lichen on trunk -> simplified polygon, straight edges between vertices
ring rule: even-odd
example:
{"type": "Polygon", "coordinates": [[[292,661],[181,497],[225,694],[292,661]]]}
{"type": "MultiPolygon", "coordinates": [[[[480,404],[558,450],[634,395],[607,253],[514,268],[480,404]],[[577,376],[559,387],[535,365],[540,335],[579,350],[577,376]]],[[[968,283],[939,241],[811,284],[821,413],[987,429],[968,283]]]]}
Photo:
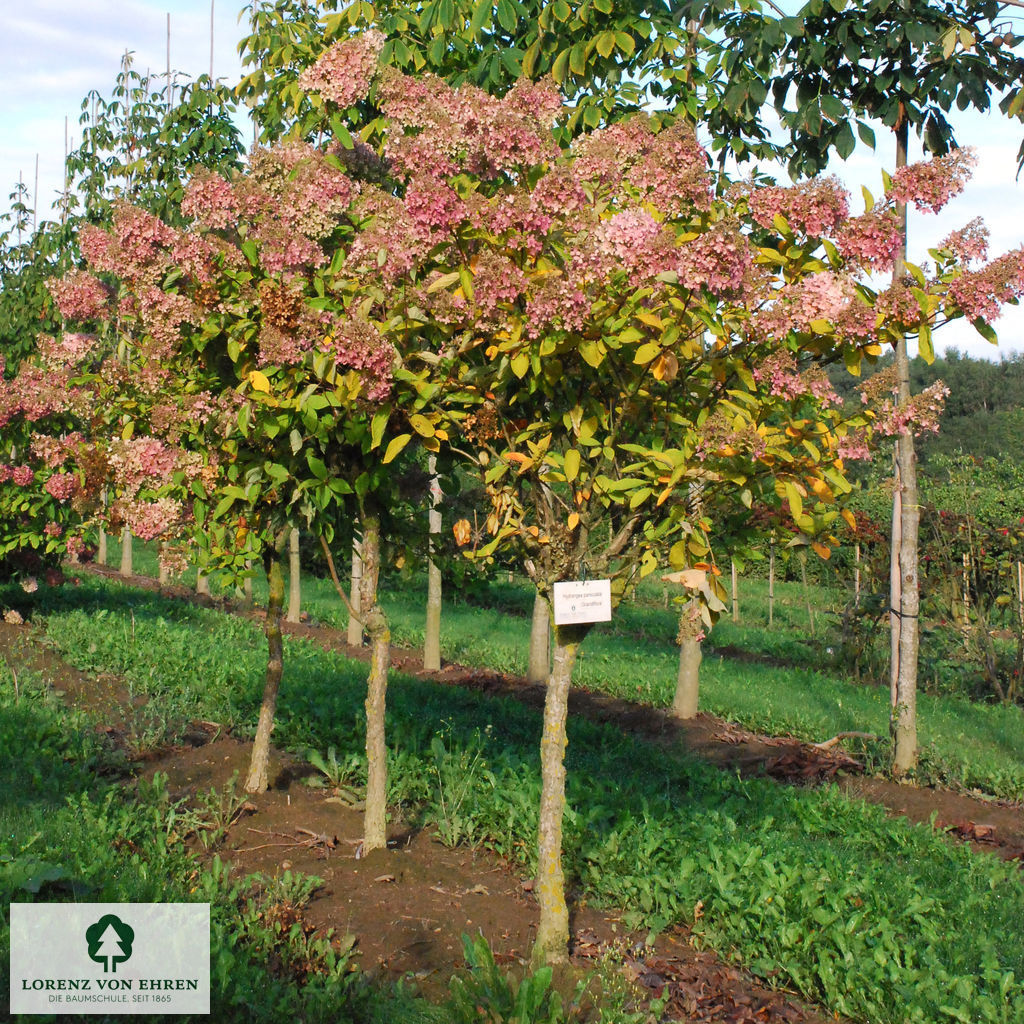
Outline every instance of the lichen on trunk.
{"type": "Polygon", "coordinates": [[[283,645],[281,623],[284,599],[284,581],[279,550],[269,546],[264,555],[264,562],[268,584],[268,598],[265,631],[268,647],[268,656],[264,692],[245,790],[250,793],[264,793],[268,787],[268,768],[271,733],[273,729],[278,691],[283,672],[283,645]]]}
{"type": "Polygon", "coordinates": [[[704,627],[700,615],[699,603],[690,600],[683,608],[680,614],[678,638],[680,649],[676,686],[672,708],[674,716],[681,719],[689,719],[697,716],[699,704],[699,671],[702,659],[701,639],[704,627]]]}
{"type": "Polygon", "coordinates": [[[565,753],[567,742],[566,722],[572,673],[580,644],[590,629],[589,625],[560,625],[554,627],[554,651],[545,702],[541,743],[541,765],[542,785],[538,831],[538,868],[536,892],[541,914],[533,952],[534,965],[564,962],[568,957],[569,926],[562,861],[562,831],[565,802],[565,753]]]}
{"type": "Polygon", "coordinates": [[[375,514],[363,514],[362,575],[360,583],[360,603],[363,622],[372,649],[365,704],[366,722],[367,785],[365,804],[363,853],[386,847],[387,754],[385,731],[386,694],[390,656],[390,631],[386,617],[377,600],[377,585],[380,568],[380,520],[375,514]]]}

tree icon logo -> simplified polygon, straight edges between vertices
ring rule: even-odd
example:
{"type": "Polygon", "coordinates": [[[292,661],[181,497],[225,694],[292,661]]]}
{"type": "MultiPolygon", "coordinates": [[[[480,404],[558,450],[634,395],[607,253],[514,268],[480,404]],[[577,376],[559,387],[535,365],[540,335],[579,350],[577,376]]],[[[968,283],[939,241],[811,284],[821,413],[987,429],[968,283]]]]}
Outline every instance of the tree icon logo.
{"type": "Polygon", "coordinates": [[[132,928],[115,915],[107,913],[87,929],[85,935],[88,945],[88,955],[93,961],[104,964],[104,972],[116,973],[116,965],[129,959],[132,954],[132,944],[135,936],[132,928]]]}

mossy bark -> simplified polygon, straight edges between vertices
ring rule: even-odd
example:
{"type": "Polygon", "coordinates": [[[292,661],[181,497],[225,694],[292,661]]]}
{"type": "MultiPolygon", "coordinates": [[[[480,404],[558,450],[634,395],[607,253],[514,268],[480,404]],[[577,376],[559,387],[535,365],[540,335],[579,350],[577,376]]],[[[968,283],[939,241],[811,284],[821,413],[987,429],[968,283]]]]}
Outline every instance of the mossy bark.
{"type": "Polygon", "coordinates": [[[569,926],[562,858],[562,839],[566,777],[564,760],[567,743],[566,726],[571,679],[580,644],[589,630],[589,626],[572,625],[554,627],[554,651],[545,702],[541,743],[541,765],[542,783],[538,835],[538,871],[535,890],[539,904],[540,918],[533,953],[534,965],[558,963],[568,960],[569,926]]]}
{"type": "Polygon", "coordinates": [[[703,630],[699,614],[699,606],[694,602],[689,602],[681,611],[678,638],[680,649],[676,686],[672,708],[674,716],[681,719],[691,719],[697,715],[699,704],[699,671],[702,659],[701,643],[699,637],[703,630]]]}
{"type": "Polygon", "coordinates": [[[363,620],[372,650],[365,705],[366,719],[366,749],[368,769],[364,821],[363,854],[386,847],[387,754],[385,728],[386,695],[390,656],[390,631],[386,617],[377,600],[377,584],[380,568],[380,523],[376,515],[368,514],[363,516],[361,603],[363,620]]]}
{"type": "Polygon", "coordinates": [[[300,537],[298,529],[293,528],[290,533],[289,544],[289,600],[286,620],[293,624],[299,623],[301,618],[301,575],[300,552],[300,537]]]}
{"type": "Polygon", "coordinates": [[[535,596],[532,619],[527,672],[528,681],[534,683],[545,682],[550,674],[550,609],[547,601],[538,591],[535,596]]]}
{"type": "Polygon", "coordinates": [[[262,793],[268,789],[268,770],[271,733],[273,729],[278,691],[283,672],[283,646],[281,625],[284,597],[284,579],[279,553],[271,547],[264,556],[268,585],[268,598],[265,631],[268,647],[268,656],[264,692],[245,790],[250,793],[262,793]]]}

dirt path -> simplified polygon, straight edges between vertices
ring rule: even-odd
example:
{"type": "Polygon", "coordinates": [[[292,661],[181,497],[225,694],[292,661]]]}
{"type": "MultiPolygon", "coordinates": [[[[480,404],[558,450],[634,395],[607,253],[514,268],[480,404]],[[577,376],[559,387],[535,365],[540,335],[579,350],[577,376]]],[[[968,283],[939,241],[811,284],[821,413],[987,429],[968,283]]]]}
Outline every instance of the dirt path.
{"type": "MultiPolygon", "coordinates": [[[[322,883],[305,909],[281,899],[266,912],[288,927],[297,924],[310,934],[332,931],[341,945],[354,948],[361,970],[380,980],[412,979],[426,996],[443,1000],[452,970],[463,964],[462,935],[485,935],[498,963],[519,971],[526,964],[536,931],[538,912],[530,881],[519,867],[486,850],[445,847],[430,830],[409,829],[401,822],[391,822],[389,848],[361,857],[362,813],[335,790],[312,788],[303,781],[312,769],[280,752],[273,752],[270,775],[274,782],[268,793],[238,798],[238,813],[216,843],[206,846],[198,832],[178,836],[207,861],[216,853],[240,876],[258,874],[276,879],[288,871],[316,876],[322,883]]],[[[650,950],[622,924],[620,913],[601,911],[577,900],[572,917],[572,965],[579,976],[603,960],[635,986],[641,1004],[651,997],[667,997],[666,1020],[744,1024],[822,1024],[835,1018],[689,944],[686,928],[668,930],[650,950]]],[[[126,723],[136,706],[115,676],[81,674],[44,645],[43,635],[30,625],[0,624],[0,654],[20,677],[37,672],[70,704],[91,709],[104,724],[97,728],[115,743],[125,740],[126,723]]],[[[247,769],[251,745],[217,734],[212,723],[192,722],[187,745],[166,750],[135,767],[139,775],[151,779],[156,772],[166,773],[169,796],[201,808],[201,795],[215,789],[223,793],[247,769]]]]}
{"type": "MultiPolygon", "coordinates": [[[[518,868],[485,851],[443,847],[432,834],[392,823],[389,850],[357,858],[363,816],[338,793],[310,788],[301,778],[310,769],[276,754],[271,791],[248,799],[246,812],[227,829],[218,851],[241,875],[259,872],[274,878],[291,869],[318,876],[324,882],[305,911],[283,904],[274,911],[314,932],[332,928],[344,942],[354,942],[362,969],[381,978],[414,977],[427,995],[443,996],[451,969],[462,961],[461,934],[484,933],[500,963],[523,964],[532,944],[537,912],[530,885],[518,868]]],[[[576,688],[571,695],[570,713],[613,725],[651,741],[683,749],[730,770],[768,774],[787,783],[811,783],[834,778],[850,795],[885,805],[893,813],[926,823],[934,812],[954,837],[1008,858],[1024,856],[1024,809],[943,791],[896,785],[859,774],[857,763],[839,749],[818,750],[791,737],[763,737],[706,714],[682,723],[663,711],[576,688]]],[[[734,1022],[820,1022],[834,1019],[689,945],[685,928],[663,934],[654,950],[644,950],[625,930],[619,916],[578,904],[573,919],[573,960],[581,968],[614,951],[624,973],[643,990],[668,996],[672,1020],[734,1022]]],[[[0,623],[0,651],[15,668],[41,671],[69,702],[96,711],[113,743],[122,739],[139,700],[132,703],[117,677],[80,674],[44,646],[34,628],[0,623]]],[[[214,787],[220,790],[247,767],[249,746],[219,735],[211,723],[194,722],[186,736],[189,745],[167,751],[138,769],[142,773],[166,772],[172,795],[190,800],[214,787]]],[[[516,699],[540,708],[545,689],[516,677],[450,664],[437,673],[425,673],[418,651],[393,648],[393,667],[418,677],[516,699]]],[[[286,627],[288,632],[353,657],[367,658],[367,650],[350,648],[342,631],[304,624],[286,627]]],[[[127,582],[194,602],[197,596],[184,588],[159,588],[151,578],[137,577],[127,582]]],[[[195,835],[188,840],[206,856],[195,835]]]]}

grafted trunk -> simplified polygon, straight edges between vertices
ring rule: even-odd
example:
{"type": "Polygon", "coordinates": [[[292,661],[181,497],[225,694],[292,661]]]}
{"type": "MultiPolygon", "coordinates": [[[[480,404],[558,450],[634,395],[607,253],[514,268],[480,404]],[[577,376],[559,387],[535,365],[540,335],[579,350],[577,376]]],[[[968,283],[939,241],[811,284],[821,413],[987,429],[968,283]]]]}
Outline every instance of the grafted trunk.
{"type": "Polygon", "coordinates": [[[265,792],[268,787],[268,768],[271,733],[273,729],[278,691],[283,672],[283,646],[281,624],[284,596],[284,581],[279,552],[269,548],[264,557],[268,586],[268,598],[265,631],[268,647],[268,658],[264,692],[252,754],[249,773],[245,783],[246,791],[252,793],[265,792]]]}
{"type": "Polygon", "coordinates": [[[99,529],[97,550],[96,559],[97,563],[106,566],[108,557],[107,546],[107,533],[101,526],[99,529]]]}
{"type": "Polygon", "coordinates": [[[548,602],[538,591],[535,595],[532,618],[527,674],[528,681],[534,683],[546,682],[550,673],[550,610],[548,602]]]}
{"type": "Polygon", "coordinates": [[[196,590],[197,594],[209,596],[210,594],[209,580],[208,575],[204,573],[201,571],[197,571],[196,590]]]}
{"type": "Polygon", "coordinates": [[[361,646],[363,638],[363,625],[360,620],[361,614],[361,582],[363,571],[362,567],[361,546],[359,539],[354,535],[352,550],[351,570],[350,603],[355,615],[350,614],[347,631],[347,641],[350,646],[361,646]]]}
{"type": "Polygon", "coordinates": [[[538,870],[536,890],[540,911],[538,930],[533,951],[533,961],[537,965],[567,961],[568,956],[569,926],[562,861],[562,836],[565,801],[565,770],[564,759],[567,742],[566,725],[571,678],[579,647],[590,626],[559,626],[554,628],[554,648],[552,670],[548,680],[544,712],[541,745],[542,788],[540,805],[538,839],[538,870]]]}
{"type": "Polygon", "coordinates": [[[701,639],[703,635],[703,627],[698,603],[692,601],[685,605],[680,615],[678,639],[680,646],[677,680],[672,709],[675,717],[682,719],[690,719],[697,715],[699,708],[699,671],[702,659],[701,639]]]}
{"type": "Polygon", "coordinates": [[[436,473],[436,456],[430,455],[428,459],[428,470],[431,476],[430,489],[431,503],[428,515],[429,539],[428,581],[423,660],[424,669],[428,671],[437,671],[441,668],[440,635],[442,600],[442,584],[440,568],[434,560],[435,539],[440,535],[442,522],[440,508],[441,492],[436,473]]]}
{"type": "Polygon", "coordinates": [[[364,515],[363,520],[361,598],[365,628],[371,644],[371,660],[365,704],[366,720],[366,749],[368,769],[364,821],[363,853],[386,847],[387,752],[385,730],[385,714],[390,652],[390,632],[386,617],[377,600],[377,584],[380,567],[380,522],[375,515],[364,515]]]}
{"type": "Polygon", "coordinates": [[[286,619],[289,623],[299,623],[301,618],[301,580],[300,549],[299,545],[300,537],[298,529],[293,528],[290,533],[289,544],[289,601],[286,619]]]}
{"type": "Polygon", "coordinates": [[[127,577],[133,575],[133,564],[132,535],[126,526],[122,533],[122,539],[121,558],[119,570],[120,575],[127,577]]]}
{"type": "MultiPolygon", "coordinates": [[[[919,645],[918,545],[920,510],[914,435],[908,431],[897,436],[896,448],[897,478],[894,490],[894,518],[898,513],[900,524],[898,540],[894,529],[891,557],[898,568],[899,589],[898,600],[893,599],[892,629],[893,633],[892,700],[890,725],[893,745],[892,771],[896,778],[903,778],[917,767],[917,736],[916,691],[919,645]]],[[[906,337],[901,337],[895,350],[899,402],[904,403],[910,400],[910,366],[906,337]]],[[[902,245],[893,276],[900,277],[905,273],[907,238],[906,205],[896,207],[902,229],[902,245]]],[[[897,168],[907,165],[908,126],[905,120],[897,128],[897,168]]]]}

